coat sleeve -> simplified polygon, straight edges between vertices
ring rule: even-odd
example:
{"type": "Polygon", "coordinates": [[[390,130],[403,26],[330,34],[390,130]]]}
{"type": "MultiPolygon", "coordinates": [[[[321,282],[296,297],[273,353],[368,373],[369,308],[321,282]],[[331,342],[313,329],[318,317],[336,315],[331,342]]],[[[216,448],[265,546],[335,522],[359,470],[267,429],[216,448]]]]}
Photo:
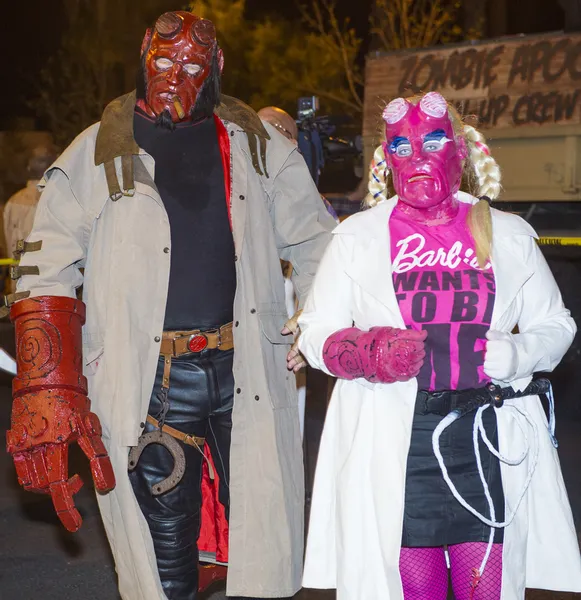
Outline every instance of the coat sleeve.
{"type": "Polygon", "coordinates": [[[352,307],[353,299],[353,284],[352,280],[345,271],[345,264],[348,259],[352,242],[352,235],[334,235],[322,259],[299,321],[301,332],[298,342],[299,348],[311,366],[332,375],[327,369],[324,363],[322,354],[324,345],[328,337],[335,332],[353,325],[352,307]]]}
{"type": "Polygon", "coordinates": [[[271,203],[270,208],[279,255],[281,259],[289,261],[293,267],[292,281],[299,300],[299,306],[302,307],[312,283],[320,260],[330,240],[331,232],[337,224],[327,210],[303,159],[297,150],[293,150],[275,176],[270,193],[271,203]]]}
{"type": "Polygon", "coordinates": [[[84,266],[90,234],[92,221],[74,194],[67,176],[60,168],[54,168],[45,175],[46,184],[40,199],[31,233],[27,241],[34,242],[42,241],[41,250],[25,253],[19,263],[23,266],[38,266],[39,275],[25,275],[18,281],[17,292],[30,291],[31,297],[46,295],[76,297],[76,289],[82,285],[83,279],[80,269],[84,266]]]}
{"type": "Polygon", "coordinates": [[[523,307],[518,323],[519,333],[514,335],[518,353],[518,367],[516,379],[527,377],[538,371],[552,371],[558,364],[572,343],[577,327],[569,312],[564,306],[560,290],[546,261],[534,238],[524,235],[526,240],[525,261],[532,266],[533,274],[522,287],[523,307]]]}

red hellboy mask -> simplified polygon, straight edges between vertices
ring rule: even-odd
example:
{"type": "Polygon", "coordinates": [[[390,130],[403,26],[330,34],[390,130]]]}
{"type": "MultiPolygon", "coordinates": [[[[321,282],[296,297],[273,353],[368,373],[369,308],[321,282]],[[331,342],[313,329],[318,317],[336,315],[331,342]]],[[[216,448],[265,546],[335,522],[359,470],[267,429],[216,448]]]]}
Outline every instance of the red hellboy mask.
{"type": "Polygon", "coordinates": [[[138,87],[138,106],[152,116],[156,116],[163,122],[175,123],[195,118],[211,115],[214,109],[220,102],[220,79],[223,66],[223,56],[216,39],[216,31],[212,22],[183,11],[164,13],[157,21],[153,29],[147,31],[141,48],[142,70],[138,87]]]}

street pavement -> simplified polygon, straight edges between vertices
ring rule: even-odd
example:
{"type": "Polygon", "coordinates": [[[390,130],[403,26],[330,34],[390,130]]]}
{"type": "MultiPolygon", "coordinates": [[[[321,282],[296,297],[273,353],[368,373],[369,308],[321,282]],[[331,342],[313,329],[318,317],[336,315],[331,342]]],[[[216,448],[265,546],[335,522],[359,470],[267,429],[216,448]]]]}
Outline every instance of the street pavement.
{"type": "MultiPolygon", "coordinates": [[[[86,484],[76,497],[77,504],[84,520],[81,530],[74,534],[67,533],[57,520],[50,501],[47,497],[24,492],[17,484],[10,457],[0,450],[0,600],[118,600],[114,568],[100,521],[86,462],[78,449],[71,448],[71,473],[80,472],[86,484]]],[[[566,482],[573,506],[576,522],[581,526],[581,471],[578,467],[581,448],[581,422],[563,419],[558,424],[559,448],[566,482]]],[[[308,395],[309,410],[307,424],[307,459],[309,480],[312,476],[318,440],[324,417],[326,379],[310,371],[311,388],[308,395]]],[[[9,426],[10,404],[10,378],[0,374],[0,431],[4,432],[9,426]]],[[[526,600],[568,600],[581,597],[576,594],[555,594],[543,592],[529,592],[526,600]]],[[[334,600],[334,592],[302,590],[293,600],[334,600]]],[[[205,594],[202,600],[209,600],[210,594],[205,594]]]]}

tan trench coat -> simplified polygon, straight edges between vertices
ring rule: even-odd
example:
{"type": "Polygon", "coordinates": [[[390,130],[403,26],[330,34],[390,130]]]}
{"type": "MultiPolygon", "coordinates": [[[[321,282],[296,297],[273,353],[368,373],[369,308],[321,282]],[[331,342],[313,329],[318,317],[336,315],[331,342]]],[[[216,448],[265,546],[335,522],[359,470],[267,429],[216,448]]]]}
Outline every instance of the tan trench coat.
{"type": "MultiPolygon", "coordinates": [[[[81,283],[88,316],[83,334],[85,368],[93,410],[99,415],[118,483],[114,491],[99,498],[99,506],[116,565],[123,600],[157,600],[165,598],[157,572],[151,537],[127,476],[128,449],[136,444],[146,417],[159,351],[168,287],[171,250],[170,229],[167,214],[154,183],[154,160],[134,143],[132,132],[134,93],[114,101],[104,113],[102,121],[83,132],[45,175],[44,187],[30,241],[42,240],[42,250],[23,255],[22,265],[38,265],[41,274],[22,276],[17,291],[29,290],[33,296],[44,295],[74,296],[81,283]],[[116,178],[123,182],[122,155],[131,154],[136,193],[111,201],[103,165],[95,165],[95,147],[108,158],[115,157],[116,178]]],[[[240,125],[226,119],[217,111],[229,133],[231,145],[231,205],[236,256],[237,288],[234,309],[234,370],[236,391],[234,407],[231,454],[230,562],[227,592],[232,596],[291,597],[300,587],[303,553],[303,470],[295,378],[285,370],[289,339],[279,333],[286,320],[284,289],[279,257],[292,262],[296,272],[295,283],[300,296],[306,295],[334,225],[295,146],[279,135],[269,135],[266,160],[269,177],[256,174],[247,135],[240,125]]],[[[240,103],[234,116],[241,116],[240,103]]]]}

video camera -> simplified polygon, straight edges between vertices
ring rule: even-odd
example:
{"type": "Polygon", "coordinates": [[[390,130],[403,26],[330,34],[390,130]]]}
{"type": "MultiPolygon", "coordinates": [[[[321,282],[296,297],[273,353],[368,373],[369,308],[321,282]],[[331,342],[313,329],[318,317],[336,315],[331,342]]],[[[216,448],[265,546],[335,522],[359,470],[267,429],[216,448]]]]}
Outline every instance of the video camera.
{"type": "Polygon", "coordinates": [[[349,125],[352,120],[348,117],[316,116],[319,109],[319,99],[315,96],[299,98],[297,116],[296,121],[299,133],[298,144],[299,150],[304,157],[315,183],[318,184],[320,173],[326,162],[336,162],[361,158],[363,150],[362,135],[348,135],[340,136],[336,134],[339,127],[349,125]]]}

